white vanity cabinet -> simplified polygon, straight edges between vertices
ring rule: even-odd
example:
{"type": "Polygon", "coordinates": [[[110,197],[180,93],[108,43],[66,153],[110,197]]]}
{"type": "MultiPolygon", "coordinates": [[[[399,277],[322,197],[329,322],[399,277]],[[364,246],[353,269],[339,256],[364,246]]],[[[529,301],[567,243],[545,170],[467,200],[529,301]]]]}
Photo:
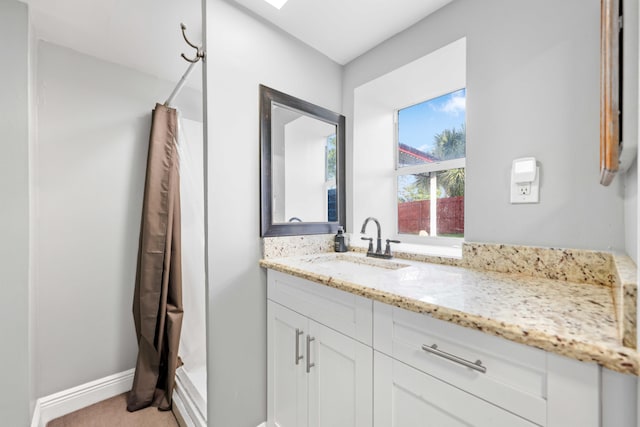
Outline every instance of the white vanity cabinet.
{"type": "Polygon", "coordinates": [[[376,427],[443,426],[513,427],[522,426],[572,427],[595,427],[600,426],[599,365],[582,363],[454,324],[374,301],[374,393],[376,400],[374,423],[376,427]]]}
{"type": "Polygon", "coordinates": [[[375,352],[375,364],[374,392],[376,404],[374,408],[374,427],[427,427],[481,426],[502,427],[532,427],[536,425],[460,389],[379,352],[375,352]]]}
{"type": "Polygon", "coordinates": [[[341,426],[368,427],[372,426],[372,389],[373,351],[371,347],[372,304],[369,300],[269,270],[268,289],[268,394],[267,425],[271,427],[300,427],[341,426]]]}
{"type": "Polygon", "coordinates": [[[596,363],[584,363],[437,319],[425,314],[416,313],[272,270],[268,270],[268,393],[267,426],[292,427],[365,427],[445,427],[464,426],[487,427],[614,427],[601,422],[601,369],[596,363]]]}

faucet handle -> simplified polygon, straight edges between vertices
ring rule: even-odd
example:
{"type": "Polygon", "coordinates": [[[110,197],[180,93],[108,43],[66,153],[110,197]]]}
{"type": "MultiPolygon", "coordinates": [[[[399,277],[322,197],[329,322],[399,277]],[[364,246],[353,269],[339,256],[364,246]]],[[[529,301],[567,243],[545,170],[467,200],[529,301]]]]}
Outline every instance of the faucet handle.
{"type": "Polygon", "coordinates": [[[361,237],[361,240],[368,240],[369,242],[368,248],[367,252],[370,253],[374,252],[373,251],[373,238],[367,237],[361,237]]]}
{"type": "Polygon", "coordinates": [[[401,241],[397,240],[390,239],[386,239],[385,255],[391,256],[390,242],[391,243],[401,243],[401,241]]]}

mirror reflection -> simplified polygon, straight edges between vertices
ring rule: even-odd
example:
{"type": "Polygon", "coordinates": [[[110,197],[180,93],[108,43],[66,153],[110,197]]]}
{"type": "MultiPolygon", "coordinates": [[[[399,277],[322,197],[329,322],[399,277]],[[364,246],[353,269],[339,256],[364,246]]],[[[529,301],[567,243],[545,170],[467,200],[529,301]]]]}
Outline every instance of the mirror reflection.
{"type": "Polygon", "coordinates": [[[272,119],[271,135],[272,153],[272,214],[274,223],[301,222],[330,222],[337,221],[336,198],[336,126],[309,116],[305,113],[274,102],[271,107],[272,119]]]}

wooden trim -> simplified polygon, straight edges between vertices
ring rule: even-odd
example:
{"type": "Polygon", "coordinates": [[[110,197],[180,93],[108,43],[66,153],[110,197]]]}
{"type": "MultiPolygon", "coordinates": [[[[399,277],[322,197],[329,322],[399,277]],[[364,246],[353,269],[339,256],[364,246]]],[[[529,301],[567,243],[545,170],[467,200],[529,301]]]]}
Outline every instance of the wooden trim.
{"type": "Polygon", "coordinates": [[[620,25],[620,15],[619,0],[601,0],[601,85],[600,89],[601,95],[600,128],[600,184],[607,186],[611,183],[619,168],[620,136],[620,71],[619,67],[620,53],[619,39],[620,25]]]}

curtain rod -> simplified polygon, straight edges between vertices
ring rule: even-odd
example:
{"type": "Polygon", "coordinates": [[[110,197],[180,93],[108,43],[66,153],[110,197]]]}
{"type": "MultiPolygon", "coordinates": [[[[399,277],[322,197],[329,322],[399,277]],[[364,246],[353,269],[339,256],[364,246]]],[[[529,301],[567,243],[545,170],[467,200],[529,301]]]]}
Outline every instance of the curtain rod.
{"type": "Polygon", "coordinates": [[[185,33],[186,27],[183,23],[180,24],[183,37],[185,41],[188,45],[196,50],[196,57],[192,59],[187,57],[183,52],[180,57],[191,63],[172,92],[169,97],[164,104],[165,106],[169,107],[175,98],[184,86],[189,76],[192,72],[196,65],[201,59],[205,60],[206,55],[204,51],[201,46],[197,46],[189,41],[185,33]]]}

